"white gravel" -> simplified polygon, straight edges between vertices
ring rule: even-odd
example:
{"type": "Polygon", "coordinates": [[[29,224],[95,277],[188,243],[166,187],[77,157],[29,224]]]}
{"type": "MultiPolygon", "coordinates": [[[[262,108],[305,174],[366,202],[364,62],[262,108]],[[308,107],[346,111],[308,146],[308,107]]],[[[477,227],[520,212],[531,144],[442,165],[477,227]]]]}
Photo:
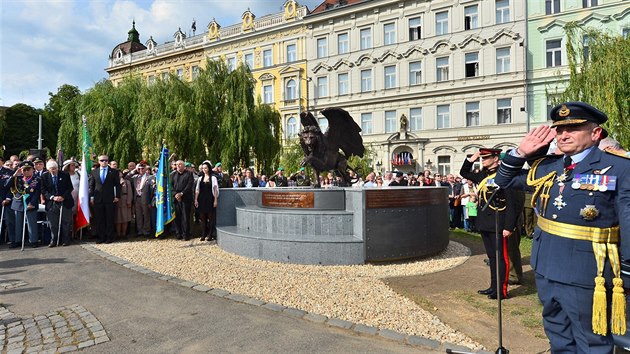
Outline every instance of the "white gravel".
{"type": "Polygon", "coordinates": [[[300,265],[280,263],[252,259],[228,253],[222,250],[215,244],[196,240],[188,242],[167,239],[97,245],[98,249],[160,273],[202,284],[212,288],[219,288],[234,293],[326,316],[423,337],[465,346],[477,350],[484,348],[465,335],[453,329],[409,299],[396,293],[382,282],[380,278],[425,274],[445,270],[462,264],[470,255],[470,249],[458,243],[451,242],[445,251],[433,257],[415,261],[373,265],[334,266],[300,265]]]}

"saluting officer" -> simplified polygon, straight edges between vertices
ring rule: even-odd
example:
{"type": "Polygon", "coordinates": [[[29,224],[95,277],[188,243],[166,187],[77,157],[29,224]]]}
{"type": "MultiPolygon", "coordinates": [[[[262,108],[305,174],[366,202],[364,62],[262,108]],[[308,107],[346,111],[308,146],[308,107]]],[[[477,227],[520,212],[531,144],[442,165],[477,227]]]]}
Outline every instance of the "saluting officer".
{"type": "Polygon", "coordinates": [[[309,186],[311,185],[309,176],[306,174],[305,169],[304,167],[301,167],[298,172],[293,175],[292,175],[290,179],[296,182],[297,186],[309,186]]]}
{"type": "Polygon", "coordinates": [[[607,121],[606,115],[590,105],[580,102],[567,102],[553,108],[551,112],[552,126],[543,125],[530,131],[515,150],[511,150],[499,169],[496,181],[501,187],[534,189],[533,201],[539,217],[533,236],[531,264],[534,269],[538,294],[543,306],[543,324],[553,352],[613,353],[613,341],[611,333],[622,334],[626,331],[624,285],[630,285],[630,272],[621,274],[625,267],[629,270],[630,248],[630,184],[630,160],[599,150],[596,146],[608,133],[599,125],[607,121]],[[529,171],[521,169],[525,161],[534,157],[540,149],[546,149],[554,137],[561,153],[536,159],[529,171]]]}
{"type": "Polygon", "coordinates": [[[511,236],[517,226],[517,222],[523,207],[524,195],[515,191],[503,190],[496,191],[497,186],[494,181],[500,162],[501,149],[496,149],[483,148],[464,161],[460,172],[461,176],[478,184],[479,200],[476,222],[477,228],[481,234],[488,259],[490,268],[490,288],[479,290],[479,294],[486,295],[491,299],[497,299],[497,295],[504,300],[508,295],[507,289],[509,274],[509,260],[507,259],[506,238],[511,236]],[[480,156],[483,169],[479,172],[472,172],[473,164],[480,156]],[[499,285],[499,291],[497,294],[497,250],[496,245],[497,235],[499,240],[498,258],[499,285]],[[483,210],[494,192],[498,193],[488,207],[483,210]]]}

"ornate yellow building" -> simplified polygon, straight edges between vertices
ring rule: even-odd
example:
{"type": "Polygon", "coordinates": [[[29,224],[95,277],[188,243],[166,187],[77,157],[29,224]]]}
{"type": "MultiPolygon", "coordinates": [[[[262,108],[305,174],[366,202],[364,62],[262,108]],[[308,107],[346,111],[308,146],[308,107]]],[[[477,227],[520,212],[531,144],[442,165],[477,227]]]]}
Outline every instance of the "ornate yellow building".
{"type": "Polygon", "coordinates": [[[173,35],[173,40],[159,45],[152,37],[143,45],[135,28],[135,22],[129,33],[128,40],[116,46],[111,53],[107,70],[110,79],[115,85],[128,75],[142,75],[149,84],[158,79],[168,79],[170,73],[185,81],[194,80],[200,69],[205,67],[206,58],[213,60],[224,60],[231,69],[241,64],[249,66],[255,80],[255,93],[264,103],[273,105],[281,114],[285,138],[294,138],[299,130],[299,114],[308,107],[308,93],[305,45],[306,29],[303,24],[303,19],[308,13],[307,7],[299,5],[295,0],[286,0],[282,12],[257,18],[249,9],[243,13],[241,23],[223,27],[214,19],[207,25],[207,32],[189,37],[179,28],[173,35]]]}

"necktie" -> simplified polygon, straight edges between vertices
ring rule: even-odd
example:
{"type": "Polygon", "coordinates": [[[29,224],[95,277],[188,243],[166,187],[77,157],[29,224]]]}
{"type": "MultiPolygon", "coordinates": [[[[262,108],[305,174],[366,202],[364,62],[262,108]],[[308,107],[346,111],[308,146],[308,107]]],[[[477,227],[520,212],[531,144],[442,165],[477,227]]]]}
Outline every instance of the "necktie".
{"type": "Polygon", "coordinates": [[[104,183],[106,174],[106,169],[101,169],[101,180],[102,184],[104,183]]]}
{"type": "Polygon", "coordinates": [[[569,156],[565,156],[564,159],[564,169],[566,169],[573,163],[571,157],[569,156]]]}
{"type": "Polygon", "coordinates": [[[58,188],[57,187],[57,176],[55,175],[52,176],[54,188],[55,189],[55,193],[57,193],[58,188]]]}

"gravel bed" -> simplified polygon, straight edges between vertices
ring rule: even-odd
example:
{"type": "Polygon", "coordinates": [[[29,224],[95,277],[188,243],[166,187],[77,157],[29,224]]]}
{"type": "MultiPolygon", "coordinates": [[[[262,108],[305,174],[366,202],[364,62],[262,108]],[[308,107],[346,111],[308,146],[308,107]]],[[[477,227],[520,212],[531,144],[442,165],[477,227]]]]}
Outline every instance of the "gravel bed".
{"type": "Polygon", "coordinates": [[[434,257],[408,262],[343,266],[302,265],[279,263],[252,259],[228,253],[220,249],[216,244],[195,240],[188,242],[166,239],[96,245],[98,249],[160,273],[238,294],[296,309],[365,325],[424,337],[438,341],[462,345],[476,350],[483,349],[481,345],[447,325],[412,301],[396,293],[382,282],[380,278],[425,274],[445,270],[462,264],[471,254],[468,248],[456,242],[450,242],[446,250],[434,257]]]}

